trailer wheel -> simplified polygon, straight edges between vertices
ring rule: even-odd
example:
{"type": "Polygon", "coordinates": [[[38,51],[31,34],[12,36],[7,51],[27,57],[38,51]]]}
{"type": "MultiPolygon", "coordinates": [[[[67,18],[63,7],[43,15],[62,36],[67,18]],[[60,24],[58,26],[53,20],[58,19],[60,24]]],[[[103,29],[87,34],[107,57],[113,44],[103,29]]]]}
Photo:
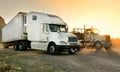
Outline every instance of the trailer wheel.
{"type": "Polygon", "coordinates": [[[6,44],[3,44],[4,48],[7,49],[10,47],[6,44]]]}
{"type": "Polygon", "coordinates": [[[68,51],[69,54],[75,54],[77,50],[76,48],[70,48],[68,51]]]}
{"type": "Polygon", "coordinates": [[[14,50],[19,50],[19,43],[17,42],[15,42],[13,46],[14,50]]]}
{"type": "Polygon", "coordinates": [[[51,44],[50,44],[48,48],[50,50],[48,50],[51,55],[53,55],[57,54],[57,49],[55,44],[53,43],[51,44]]]}
{"type": "Polygon", "coordinates": [[[99,50],[103,47],[102,46],[101,42],[97,41],[96,43],[95,41],[94,47],[98,50],[99,50]]]}

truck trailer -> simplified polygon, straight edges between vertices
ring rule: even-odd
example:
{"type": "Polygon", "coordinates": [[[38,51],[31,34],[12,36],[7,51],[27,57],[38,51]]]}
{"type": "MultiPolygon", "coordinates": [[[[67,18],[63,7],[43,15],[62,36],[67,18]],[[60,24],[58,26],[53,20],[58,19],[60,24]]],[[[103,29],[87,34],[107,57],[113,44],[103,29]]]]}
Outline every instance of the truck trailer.
{"type": "Polygon", "coordinates": [[[2,28],[2,41],[4,45],[4,48],[9,48],[9,46],[13,46],[14,50],[21,50],[19,51],[31,49],[44,50],[53,55],[53,54],[57,54],[61,52],[68,52],[69,54],[73,54],[78,51],[80,50],[80,44],[77,36],[71,33],[68,33],[68,27],[66,23],[59,17],[55,15],[43,13],[37,12],[19,12],[15,17],[2,28]]]}

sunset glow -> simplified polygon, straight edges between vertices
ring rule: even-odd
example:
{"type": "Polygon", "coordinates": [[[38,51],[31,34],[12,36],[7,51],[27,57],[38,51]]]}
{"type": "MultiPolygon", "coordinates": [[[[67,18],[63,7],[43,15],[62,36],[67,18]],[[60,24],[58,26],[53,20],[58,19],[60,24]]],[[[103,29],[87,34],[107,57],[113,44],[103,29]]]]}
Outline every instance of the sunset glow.
{"type": "Polygon", "coordinates": [[[120,38],[120,5],[120,0],[6,0],[0,0],[0,11],[1,9],[0,16],[1,16],[5,19],[6,23],[12,19],[17,13],[21,11],[25,12],[34,11],[43,12],[57,15],[61,17],[68,25],[69,27],[69,31],[71,31],[74,27],[77,28],[83,28],[85,24],[87,28],[92,26],[100,30],[100,34],[109,34],[114,38],[118,37],[120,38]]]}

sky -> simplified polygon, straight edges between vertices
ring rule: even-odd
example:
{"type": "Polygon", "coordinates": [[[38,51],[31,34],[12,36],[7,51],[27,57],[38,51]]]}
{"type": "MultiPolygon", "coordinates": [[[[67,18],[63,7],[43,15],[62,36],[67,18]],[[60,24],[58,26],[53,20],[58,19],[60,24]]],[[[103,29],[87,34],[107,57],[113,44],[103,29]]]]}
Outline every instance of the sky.
{"type": "Polygon", "coordinates": [[[4,18],[5,22],[7,23],[19,12],[27,12],[34,11],[47,13],[52,14],[58,15],[59,16],[67,23],[69,27],[69,31],[73,30],[71,29],[74,28],[83,28],[85,24],[87,28],[92,26],[100,30],[100,34],[109,34],[114,38],[119,37],[120,39],[120,0],[0,0],[0,16],[4,18]]]}

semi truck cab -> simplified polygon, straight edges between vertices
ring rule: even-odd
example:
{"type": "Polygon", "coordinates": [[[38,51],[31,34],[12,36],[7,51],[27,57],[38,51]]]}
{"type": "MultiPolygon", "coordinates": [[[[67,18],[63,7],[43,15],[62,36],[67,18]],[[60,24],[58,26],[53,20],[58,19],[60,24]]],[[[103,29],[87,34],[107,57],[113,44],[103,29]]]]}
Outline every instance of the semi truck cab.
{"type": "MultiPolygon", "coordinates": [[[[59,17],[55,15],[47,15],[43,14],[41,18],[40,15],[35,14],[37,13],[34,13],[30,14],[30,16],[28,15],[29,16],[28,18],[30,19],[29,17],[33,16],[35,16],[39,19],[38,22],[36,22],[37,20],[32,23],[32,21],[27,23],[29,23],[27,30],[28,28],[28,40],[32,41],[31,42],[31,48],[35,49],[46,50],[51,54],[56,54],[62,52],[68,51],[70,54],[74,54],[75,52],[80,50],[80,44],[78,39],[76,35],[69,33],[68,32],[67,24],[59,17]],[[35,40],[37,41],[34,41],[35,40]]],[[[29,19],[28,21],[30,21],[29,19]]]]}

